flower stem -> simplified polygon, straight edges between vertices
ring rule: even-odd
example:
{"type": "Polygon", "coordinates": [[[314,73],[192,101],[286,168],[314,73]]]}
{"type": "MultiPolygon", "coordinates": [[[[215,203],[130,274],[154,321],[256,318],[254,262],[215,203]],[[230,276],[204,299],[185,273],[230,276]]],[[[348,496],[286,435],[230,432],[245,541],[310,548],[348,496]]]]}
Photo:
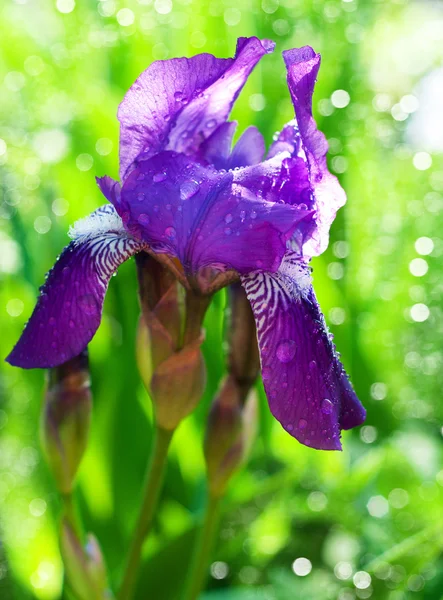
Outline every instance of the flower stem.
{"type": "Polygon", "coordinates": [[[140,562],[143,543],[150,529],[160,493],[166,466],[168,449],[172,438],[173,432],[157,427],[155,433],[153,449],[147,469],[142,503],[137,522],[131,543],[120,591],[118,595],[118,600],[130,600],[135,587],[140,562]]]}
{"type": "Polygon", "coordinates": [[[197,538],[191,565],[185,587],[185,591],[182,600],[196,600],[203,589],[207,578],[208,566],[211,555],[212,549],[218,529],[220,497],[209,493],[207,506],[202,526],[197,538]]]}

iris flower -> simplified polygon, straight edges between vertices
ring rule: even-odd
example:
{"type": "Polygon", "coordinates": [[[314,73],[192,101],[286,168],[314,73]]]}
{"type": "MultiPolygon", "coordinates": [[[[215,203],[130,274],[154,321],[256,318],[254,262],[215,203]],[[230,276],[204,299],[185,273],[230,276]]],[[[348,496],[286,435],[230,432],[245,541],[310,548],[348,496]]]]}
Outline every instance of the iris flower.
{"type": "Polygon", "coordinates": [[[327,248],[330,225],[347,198],[336,178],[329,173],[326,162],[327,142],[312,118],[312,95],[321,57],[308,46],[283,52],[295,118],[284,126],[266,153],[263,137],[254,125],[246,129],[232,149],[236,123],[227,120],[233,104],[256,63],[275,48],[273,41],[240,37],[234,58],[222,59],[206,54],[155,62],[134,82],[119,107],[120,135],[120,184],[106,176],[96,180],[108,203],[74,224],[70,231],[71,240],[48,275],[34,311],[8,361],[23,368],[52,368],[79,354],[91,340],[100,323],[104,298],[110,278],[122,262],[142,250],[169,264],[186,287],[209,293],[240,278],[255,316],[263,380],[271,411],[285,429],[301,443],[319,449],[341,449],[341,431],[361,424],[366,415],[339,360],[312,288],[309,261],[327,248]]]}

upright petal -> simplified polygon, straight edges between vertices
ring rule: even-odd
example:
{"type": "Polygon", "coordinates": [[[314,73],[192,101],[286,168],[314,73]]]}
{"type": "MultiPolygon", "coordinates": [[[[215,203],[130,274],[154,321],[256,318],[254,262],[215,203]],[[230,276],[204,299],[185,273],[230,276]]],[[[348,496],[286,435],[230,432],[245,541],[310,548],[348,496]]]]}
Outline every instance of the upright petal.
{"type": "Polygon", "coordinates": [[[312,99],[316,77],[320,66],[320,55],[315,53],[308,45],[302,48],[290,50],[283,53],[287,69],[287,80],[295,110],[301,141],[306,157],[317,214],[316,221],[317,226],[310,240],[305,245],[303,254],[307,257],[319,255],[327,248],[329,236],[329,230],[338,209],[346,203],[346,196],[336,177],[330,174],[327,166],[326,157],[328,146],[325,136],[318,130],[312,115],[312,99]]]}
{"type": "Polygon", "coordinates": [[[241,278],[252,307],[256,321],[261,360],[263,380],[271,411],[289,433],[305,445],[318,449],[341,450],[340,435],[341,429],[349,429],[362,423],[365,417],[365,411],[354,392],[336,352],[314,294],[308,267],[288,252],[277,274],[253,273],[241,278]]]}
{"type": "Polygon", "coordinates": [[[135,253],[143,249],[146,245],[132,238],[124,231],[121,220],[111,205],[105,205],[75,225],[71,232],[74,239],[64,250],[48,275],[45,283],[40,290],[40,295],[33,313],[14,349],[6,359],[10,364],[24,368],[47,368],[56,366],[81,353],[92,338],[100,323],[104,298],[110,278],[119,265],[135,253]]]}
{"type": "Polygon", "coordinates": [[[120,137],[120,178],[124,179],[136,158],[142,153],[148,158],[164,149],[175,150],[188,153],[195,151],[202,142],[209,137],[216,127],[226,121],[234,102],[253,68],[263,55],[273,50],[274,44],[268,40],[261,41],[255,37],[238,39],[236,55],[231,59],[218,59],[209,54],[202,54],[189,58],[180,58],[155,62],[140,76],[129,90],[119,108],[118,117],[121,124],[120,137]]]}
{"type": "Polygon", "coordinates": [[[232,185],[233,173],[221,173],[209,167],[205,167],[182,154],[164,151],[149,160],[141,162],[126,180],[122,190],[122,216],[127,228],[136,237],[145,240],[155,252],[164,252],[178,257],[188,273],[196,273],[200,268],[212,265],[224,269],[234,269],[240,273],[246,273],[259,268],[274,271],[278,268],[285,252],[287,241],[302,220],[312,220],[312,212],[280,203],[272,203],[259,198],[241,185],[232,185]]]}

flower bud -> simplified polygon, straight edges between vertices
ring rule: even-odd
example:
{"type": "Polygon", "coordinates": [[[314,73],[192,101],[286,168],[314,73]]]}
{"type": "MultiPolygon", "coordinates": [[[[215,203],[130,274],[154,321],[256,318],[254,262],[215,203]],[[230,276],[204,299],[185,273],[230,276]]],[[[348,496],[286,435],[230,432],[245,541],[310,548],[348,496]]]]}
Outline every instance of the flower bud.
{"type": "Polygon", "coordinates": [[[61,551],[65,566],[67,580],[75,595],[78,600],[107,600],[112,598],[112,594],[108,588],[106,568],[100,548],[96,539],[92,534],[88,534],[86,546],[83,548],[81,543],[67,519],[63,519],[61,529],[60,544],[61,542],[61,551]]]}
{"type": "Polygon", "coordinates": [[[49,371],[49,376],[41,422],[41,433],[42,443],[46,458],[59,490],[63,494],[71,494],[77,471],[87,445],[92,404],[90,386],[87,350],[83,353],[60,366],[49,371]]]}
{"type": "Polygon", "coordinates": [[[154,406],[157,425],[166,430],[171,431],[175,429],[184,417],[191,413],[199,402],[205,386],[205,367],[201,351],[203,339],[201,332],[202,321],[210,298],[196,295],[191,291],[185,291],[170,272],[146,254],[137,256],[137,260],[140,297],[142,312],[138,327],[136,352],[138,368],[145,386],[150,394],[154,406]]]}
{"type": "Polygon", "coordinates": [[[251,389],[257,377],[260,366],[255,322],[249,302],[243,289],[240,284],[232,284],[229,290],[229,298],[231,310],[231,316],[228,334],[229,343],[228,366],[228,375],[212,405],[208,420],[204,449],[210,493],[214,496],[222,495],[232,475],[239,467],[247,455],[255,435],[257,416],[257,404],[255,392],[251,389]]]}
{"type": "Polygon", "coordinates": [[[243,391],[237,384],[232,376],[228,376],[223,383],[220,391],[212,405],[208,420],[205,440],[204,449],[210,493],[214,496],[222,496],[233,473],[240,467],[247,455],[255,435],[257,416],[257,404],[255,392],[252,390],[244,404],[243,391]]]}

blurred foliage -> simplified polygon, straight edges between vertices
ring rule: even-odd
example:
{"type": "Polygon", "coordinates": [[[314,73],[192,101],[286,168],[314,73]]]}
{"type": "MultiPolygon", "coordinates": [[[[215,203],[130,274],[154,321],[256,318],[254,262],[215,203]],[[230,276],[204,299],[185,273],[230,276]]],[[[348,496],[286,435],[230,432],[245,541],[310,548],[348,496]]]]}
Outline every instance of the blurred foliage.
{"type": "MultiPolygon", "coordinates": [[[[347,191],[349,201],[334,223],[329,250],[314,262],[315,287],[337,345],[369,417],[364,427],[345,434],[343,453],[323,453],[299,445],[271,417],[260,385],[260,431],[249,465],[237,475],[224,502],[220,538],[214,554],[205,600],[346,600],[372,598],[379,600],[441,600],[443,587],[442,354],[443,159],[428,139],[443,139],[440,111],[432,121],[428,82],[441,76],[443,17],[441,2],[302,0],[103,0],[3,0],[1,4],[0,103],[0,280],[1,356],[8,354],[34,304],[37,288],[65,244],[68,225],[103,203],[93,176],[118,173],[118,104],[129,85],[152,60],[205,52],[232,56],[237,36],[256,35],[277,40],[277,53],[262,59],[233,110],[241,129],[254,122],[269,141],[293,115],[280,50],[310,43],[324,57],[313,104],[316,118],[330,141],[330,164],[347,191]]],[[[85,524],[100,539],[114,583],[119,579],[122,557],[135,518],[151,437],[150,404],[135,367],[134,350],[138,309],[134,263],[129,261],[110,284],[102,325],[90,348],[94,401],[92,437],[80,473],[78,497],[85,524]]],[[[0,598],[55,600],[60,597],[63,576],[57,541],[59,501],[41,453],[38,431],[44,373],[26,372],[2,364],[0,420],[0,503],[1,507],[0,598]]],[[[223,374],[223,293],[216,297],[206,318],[207,391],[196,413],[182,424],[175,438],[154,534],[146,545],[144,565],[137,598],[175,599],[183,582],[191,542],[205,502],[202,442],[208,405],[223,374]]]]}

